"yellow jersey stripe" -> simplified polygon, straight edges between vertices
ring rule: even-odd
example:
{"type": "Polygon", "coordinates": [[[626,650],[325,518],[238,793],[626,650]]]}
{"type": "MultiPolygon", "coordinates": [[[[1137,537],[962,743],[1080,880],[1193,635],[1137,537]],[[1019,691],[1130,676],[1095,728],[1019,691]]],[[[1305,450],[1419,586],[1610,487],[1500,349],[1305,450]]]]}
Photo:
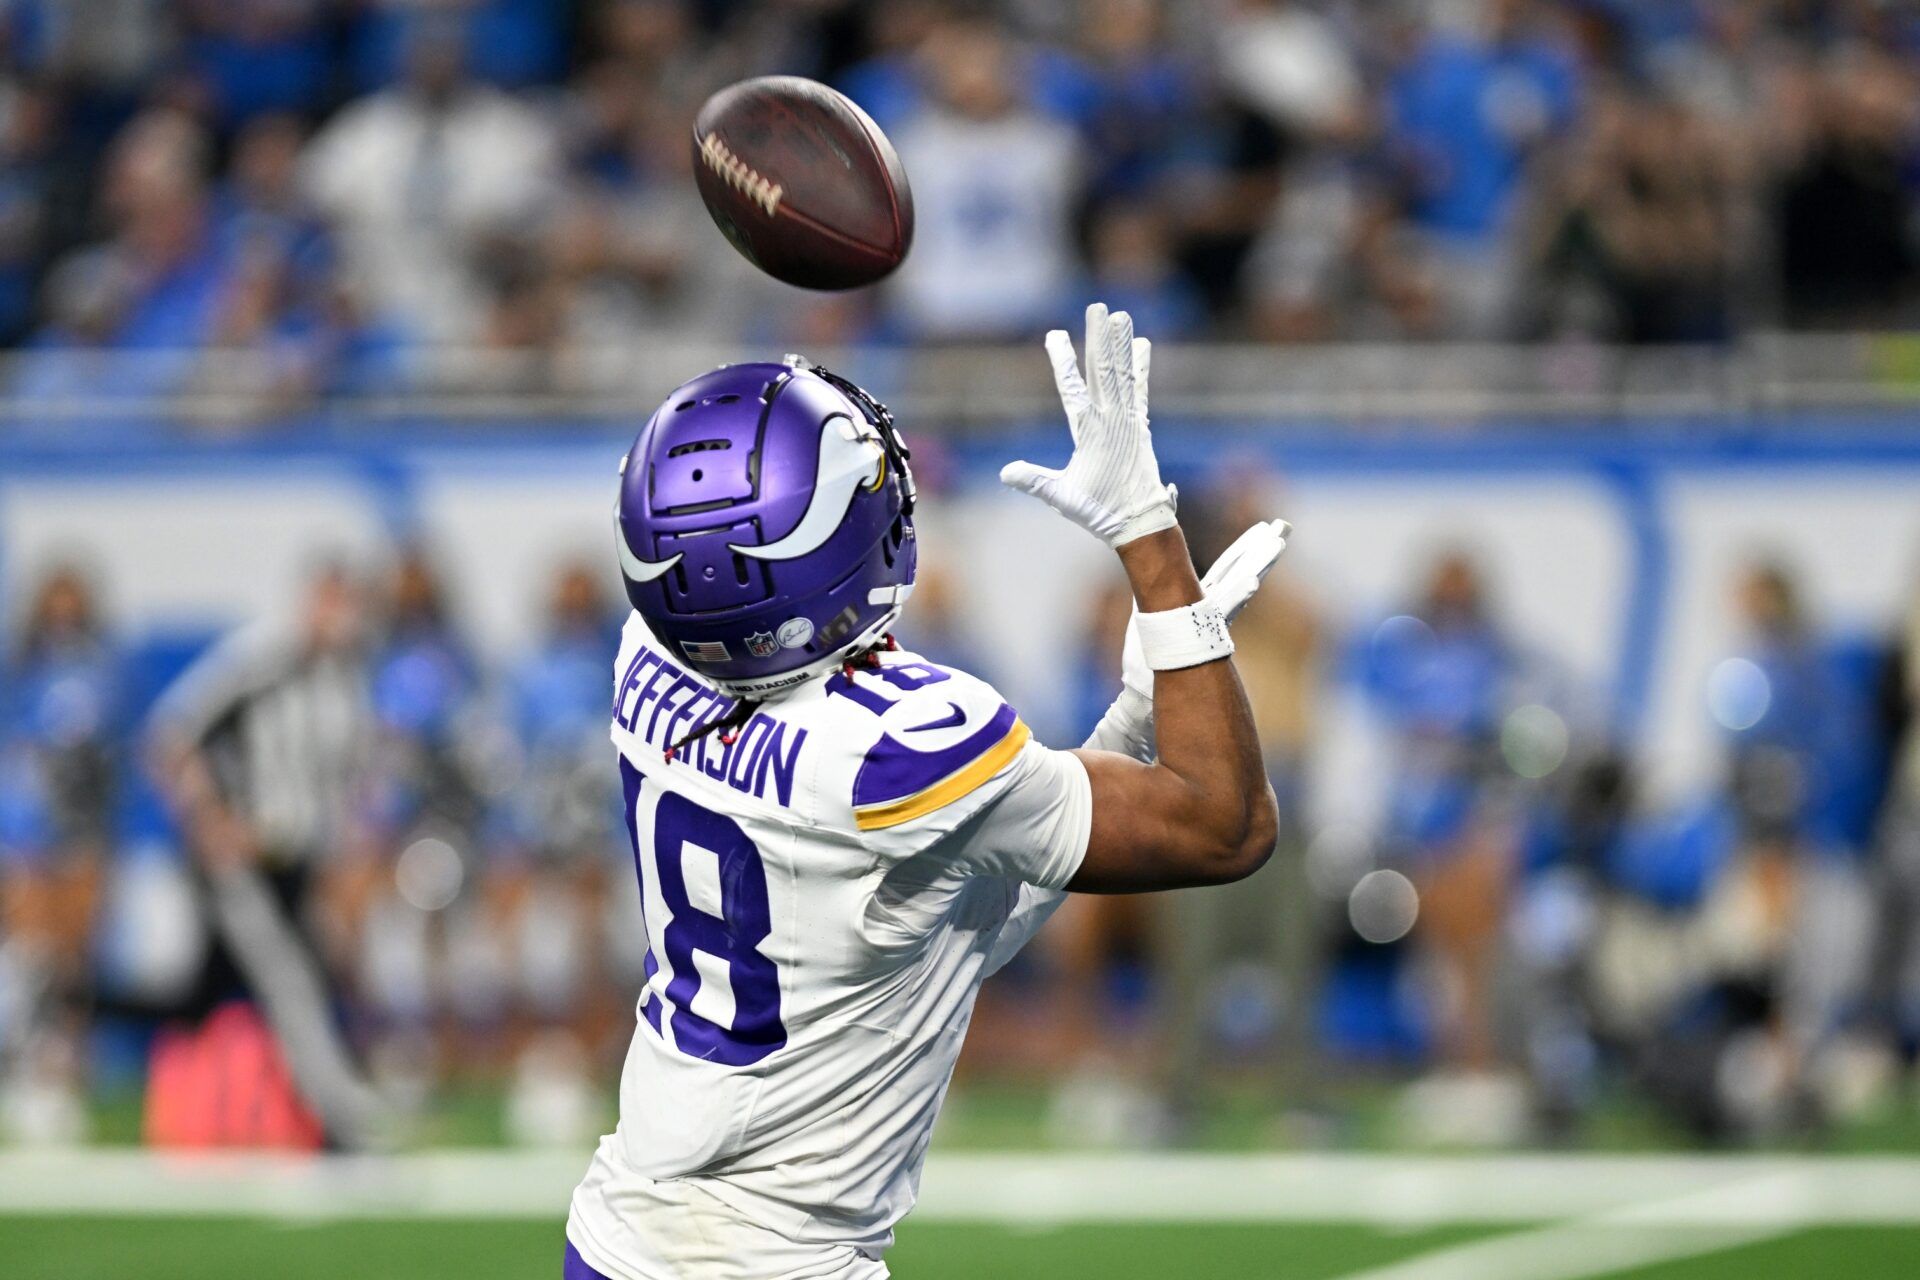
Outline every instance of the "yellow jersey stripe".
{"type": "Polygon", "coordinates": [[[1031,737],[1030,729],[1017,717],[1012,726],[1002,739],[965,766],[924,790],[899,800],[855,810],[857,827],[862,831],[882,829],[906,823],[960,799],[988,781],[1014,758],[1031,737]]]}

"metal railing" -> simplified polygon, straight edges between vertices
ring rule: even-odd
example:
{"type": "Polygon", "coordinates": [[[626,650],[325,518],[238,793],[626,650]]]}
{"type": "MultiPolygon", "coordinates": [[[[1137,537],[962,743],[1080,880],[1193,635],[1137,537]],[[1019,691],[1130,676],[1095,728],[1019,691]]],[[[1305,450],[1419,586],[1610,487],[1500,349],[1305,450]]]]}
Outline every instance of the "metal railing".
{"type": "MultiPolygon", "coordinates": [[[[1759,334],[1725,346],[1634,348],[1593,345],[1349,344],[1280,347],[1248,344],[1163,344],[1155,350],[1152,398],[1158,415],[1192,420],[1468,422],[1763,414],[1808,409],[1903,409],[1920,407],[1920,334],[1823,335],[1759,334]]],[[[626,419],[648,411],[681,380],[705,367],[780,354],[709,342],[650,341],[548,352],[423,349],[408,354],[386,386],[316,394],[285,360],[244,351],[14,353],[0,358],[0,438],[29,429],[59,435],[61,428],[139,420],[166,429],[247,432],[295,421],[384,422],[412,419],[467,422],[626,419]]],[[[866,384],[924,431],[981,429],[1051,413],[1055,402],[1046,359],[1034,345],[874,347],[809,351],[813,358],[866,384]]]]}

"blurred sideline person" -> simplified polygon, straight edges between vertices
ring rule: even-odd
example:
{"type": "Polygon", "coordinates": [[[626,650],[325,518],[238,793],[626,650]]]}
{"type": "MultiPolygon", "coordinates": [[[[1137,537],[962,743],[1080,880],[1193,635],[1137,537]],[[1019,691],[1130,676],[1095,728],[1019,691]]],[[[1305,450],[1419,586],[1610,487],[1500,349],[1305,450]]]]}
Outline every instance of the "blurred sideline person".
{"type": "Polygon", "coordinates": [[[617,994],[643,978],[643,923],[628,896],[616,892],[630,874],[624,843],[618,782],[606,769],[606,718],[614,687],[605,654],[618,643],[618,625],[600,571],[574,559],[558,567],[548,588],[546,632],[538,646],[508,673],[507,712],[524,754],[515,784],[505,796],[488,873],[488,913],[507,958],[515,1089],[509,1103],[509,1130],[518,1140],[555,1143],[591,1141],[600,1123],[599,1100],[588,1085],[587,1067],[610,1063],[627,1028],[617,994]]]}
{"type": "Polygon", "coordinates": [[[78,1096],[92,992],[92,946],[123,764],[115,737],[121,698],[120,658],[99,612],[92,585],[79,564],[62,562],[50,566],[32,595],[18,642],[0,669],[0,989],[17,991],[0,1013],[0,1094],[8,1098],[0,1128],[25,1128],[29,1137],[79,1137],[81,1124],[78,1096]]]}
{"type": "Polygon", "coordinates": [[[381,1024],[382,1068],[431,1078],[451,1069],[484,1070],[499,1021],[499,964],[467,940],[485,928],[473,903],[485,787],[474,752],[479,680],[476,662],[458,627],[437,567],[423,547],[403,547],[384,584],[380,636],[370,655],[369,688],[373,755],[366,772],[366,839],[350,841],[335,864],[337,925],[356,949],[362,992],[381,1024]]]}
{"type": "Polygon", "coordinates": [[[649,940],[647,975],[621,1089],[621,1116],[573,1197],[565,1269],[569,1279],[665,1280],[694,1273],[882,1278],[895,1224],[911,1209],[927,1147],[981,982],[1010,959],[1071,891],[1115,894],[1244,880],[1270,856],[1279,821],[1226,626],[1284,548],[1285,522],[1252,527],[1202,580],[1196,576],[1153,452],[1147,419],[1148,346],[1125,315],[1088,307],[1085,377],[1063,330],[1046,339],[1075,450],[1063,471],[1012,462],[1001,477],[1116,549],[1138,602],[1123,658],[1123,693],[1083,752],[1048,751],[985,682],[896,648],[890,633],[915,580],[914,481],[890,413],[852,383],[802,362],[725,366],[679,387],[643,429],[622,465],[615,542],[633,611],[617,659],[612,725],[649,940]]]}
{"type": "Polygon", "coordinates": [[[1414,937],[1436,969],[1438,1052],[1444,1069],[1468,1077],[1492,1072],[1502,1059],[1495,1035],[1496,980],[1513,869],[1512,831],[1497,788],[1503,772],[1498,741],[1512,674],[1513,650],[1489,611],[1480,567],[1468,554],[1457,551],[1443,554],[1433,566],[1414,612],[1376,645],[1375,659],[1396,744],[1395,766],[1389,785],[1389,841],[1419,891],[1419,918],[1414,937]]]}
{"type": "MultiPolygon", "coordinates": [[[[1269,1093],[1302,1083],[1280,1063],[1311,1036],[1317,937],[1297,820],[1320,670],[1316,623],[1305,593],[1283,572],[1271,576],[1235,624],[1236,663],[1258,724],[1269,780],[1281,802],[1282,823],[1275,855],[1245,882],[1157,895],[1093,895],[1070,898],[1042,940],[1057,985],[1049,992],[1047,1034],[1025,1053],[1057,1080],[1048,1120],[1049,1130],[1068,1142],[1126,1145],[1176,1139],[1203,1119],[1200,1111],[1227,1085],[1247,1079],[1269,1093]],[[1152,1020],[1146,1025],[1125,1006],[1130,967],[1144,967],[1152,1020]]],[[[1086,631],[1082,720],[1093,724],[1103,710],[1133,606],[1124,582],[1095,595],[1086,631]]],[[[1191,499],[1191,510],[1209,513],[1195,539],[1203,554],[1255,522],[1277,486],[1256,466],[1191,499]]]]}
{"type": "MultiPolygon", "coordinates": [[[[1140,1114],[1137,1090],[1146,1081],[1133,1079],[1125,1064],[1139,1057],[1136,1032],[1116,1006],[1112,978],[1117,965],[1139,959],[1146,950],[1148,912],[1140,898],[1130,895],[1081,895],[1064,902],[1041,944],[1060,979],[1060,989],[1051,1002],[1059,1010],[1045,1042],[1075,1071],[1056,1093],[1055,1130],[1074,1130],[1093,1138],[1119,1139],[1112,1127],[1140,1114]]],[[[1121,647],[1135,606],[1125,579],[1104,585],[1092,602],[1082,642],[1083,662],[1078,698],[1081,726],[1097,726],[1109,703],[1112,683],[1120,677],[1121,647]]]]}
{"type": "Polygon", "coordinates": [[[279,1043],[301,1094],[335,1144],[358,1147],[384,1140],[385,1107],[362,1078],[333,1017],[330,976],[341,958],[338,938],[327,939],[320,901],[335,860],[358,836],[373,738],[366,651],[366,604],[362,586],[338,563],[320,568],[307,583],[297,614],[246,626],[215,645],[169,688],[153,711],[153,747],[164,789],[202,877],[212,936],[211,950],[189,1013],[200,1018],[237,999],[253,1001],[279,1043]]]}
{"type": "MultiPolygon", "coordinates": [[[[1317,921],[1312,917],[1313,895],[1305,875],[1303,833],[1298,822],[1315,722],[1316,689],[1321,676],[1320,642],[1313,607],[1298,583],[1286,572],[1272,576],[1235,624],[1236,659],[1259,730],[1267,776],[1280,801],[1281,833],[1273,859],[1241,885],[1183,890],[1155,901],[1156,942],[1163,988],[1158,1004],[1164,1045],[1161,1092],[1173,1106],[1175,1120],[1190,1115],[1207,1090],[1236,1068],[1254,1067],[1266,1090],[1301,1084],[1277,1070],[1281,1054],[1307,1044],[1311,1030],[1317,921]]],[[[1197,507],[1214,514],[1209,542],[1220,547],[1268,506],[1277,487],[1266,473],[1256,467],[1243,470],[1197,507]]]]}
{"type": "Polygon", "coordinates": [[[1743,631],[1736,654],[1753,683],[1751,709],[1721,705],[1728,766],[1728,797],[1739,845],[1709,904],[1724,940],[1715,976],[1731,998],[1718,1089],[1719,1122],[1740,1133],[1765,1133],[1818,1122],[1816,1075],[1836,1033],[1857,1013],[1867,988],[1874,914],[1859,849],[1851,848],[1835,809],[1854,766],[1845,756],[1868,726],[1854,723],[1826,641],[1816,632],[1794,575],[1780,562],[1763,558],[1740,571],[1733,588],[1743,631]]]}
{"type": "Polygon", "coordinates": [[[1698,1137],[1720,1140],[1764,1138],[1809,1131],[1861,1105],[1879,1069],[1857,1032],[1868,1014],[1877,922],[1881,955],[1894,967],[1904,946],[1897,820],[1882,817],[1885,879],[1876,887],[1864,862],[1883,765],[1873,747],[1871,675],[1854,691],[1837,675],[1836,645],[1818,634],[1790,571],[1766,559],[1741,568],[1730,587],[1740,635],[1709,681],[1707,706],[1723,731],[1724,775],[1704,794],[1629,823],[1609,862],[1623,892],[1594,942],[1591,970],[1602,1028],[1621,1040],[1639,1081],[1698,1137]]]}

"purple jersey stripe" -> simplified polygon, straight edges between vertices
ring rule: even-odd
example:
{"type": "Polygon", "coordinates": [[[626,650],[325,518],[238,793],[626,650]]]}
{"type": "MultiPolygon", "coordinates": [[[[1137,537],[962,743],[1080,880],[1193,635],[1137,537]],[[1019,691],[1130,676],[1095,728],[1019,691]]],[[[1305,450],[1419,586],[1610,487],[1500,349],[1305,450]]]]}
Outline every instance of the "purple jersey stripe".
{"type": "Polygon", "coordinates": [[[563,1269],[563,1280],[610,1280],[605,1276],[596,1270],[583,1259],[571,1242],[567,1242],[565,1251],[563,1269]]]}
{"type": "Polygon", "coordinates": [[[855,780],[852,799],[855,808],[895,802],[927,790],[989,751],[1011,732],[1018,718],[1010,705],[1003,703],[984,726],[952,746],[933,752],[917,751],[885,734],[868,751],[855,780]]]}
{"type": "MultiPolygon", "coordinates": [[[[618,758],[618,768],[622,783],[625,806],[625,819],[635,860],[636,870],[640,868],[642,860],[637,827],[637,805],[642,784],[642,777],[638,770],[622,756],[618,758]]],[[[660,1003],[649,988],[642,1005],[642,1013],[657,1035],[661,1030],[660,1003]]],[[[644,977],[650,982],[659,967],[650,945],[644,953],[644,977]]],[[[639,878],[643,897],[642,912],[642,927],[644,931],[644,872],[640,871],[639,878]]]]}

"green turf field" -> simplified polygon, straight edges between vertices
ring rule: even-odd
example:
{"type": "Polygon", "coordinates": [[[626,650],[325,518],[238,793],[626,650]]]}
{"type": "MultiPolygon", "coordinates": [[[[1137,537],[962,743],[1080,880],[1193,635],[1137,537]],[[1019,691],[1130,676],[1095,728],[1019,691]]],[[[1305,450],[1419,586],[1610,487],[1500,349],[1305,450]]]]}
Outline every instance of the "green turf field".
{"type": "MultiPolygon", "coordinates": [[[[523,1222],[373,1222],[285,1225],[248,1220],[160,1220],[0,1217],[0,1272],[13,1280],[221,1280],[337,1280],[392,1277],[413,1280],[557,1278],[558,1226],[523,1222]]],[[[1102,1225],[1031,1231],[984,1224],[938,1223],[906,1226],[889,1263],[900,1280],[1078,1280],[1163,1280],[1170,1277],[1329,1280],[1432,1254],[1465,1241],[1495,1237],[1513,1229],[1460,1227],[1399,1233],[1349,1226],[1102,1225]]],[[[1636,1280],[1789,1280],[1847,1276],[1848,1280],[1907,1280],[1920,1274],[1920,1229],[1825,1228],[1648,1267],[1604,1273],[1636,1280]]]]}
{"type": "MultiPolygon", "coordinates": [[[[1920,1278],[1920,1158],[1883,1155],[1505,1153],[1472,1156],[1377,1153],[1013,1152],[945,1151],[929,1162],[918,1207],[888,1261],[903,1280],[1203,1278],[1230,1280],[1795,1280],[1920,1278]]],[[[465,1148],[354,1158],[95,1150],[0,1150],[0,1280],[461,1280],[557,1276],[565,1210],[586,1153],[465,1148]]]]}

